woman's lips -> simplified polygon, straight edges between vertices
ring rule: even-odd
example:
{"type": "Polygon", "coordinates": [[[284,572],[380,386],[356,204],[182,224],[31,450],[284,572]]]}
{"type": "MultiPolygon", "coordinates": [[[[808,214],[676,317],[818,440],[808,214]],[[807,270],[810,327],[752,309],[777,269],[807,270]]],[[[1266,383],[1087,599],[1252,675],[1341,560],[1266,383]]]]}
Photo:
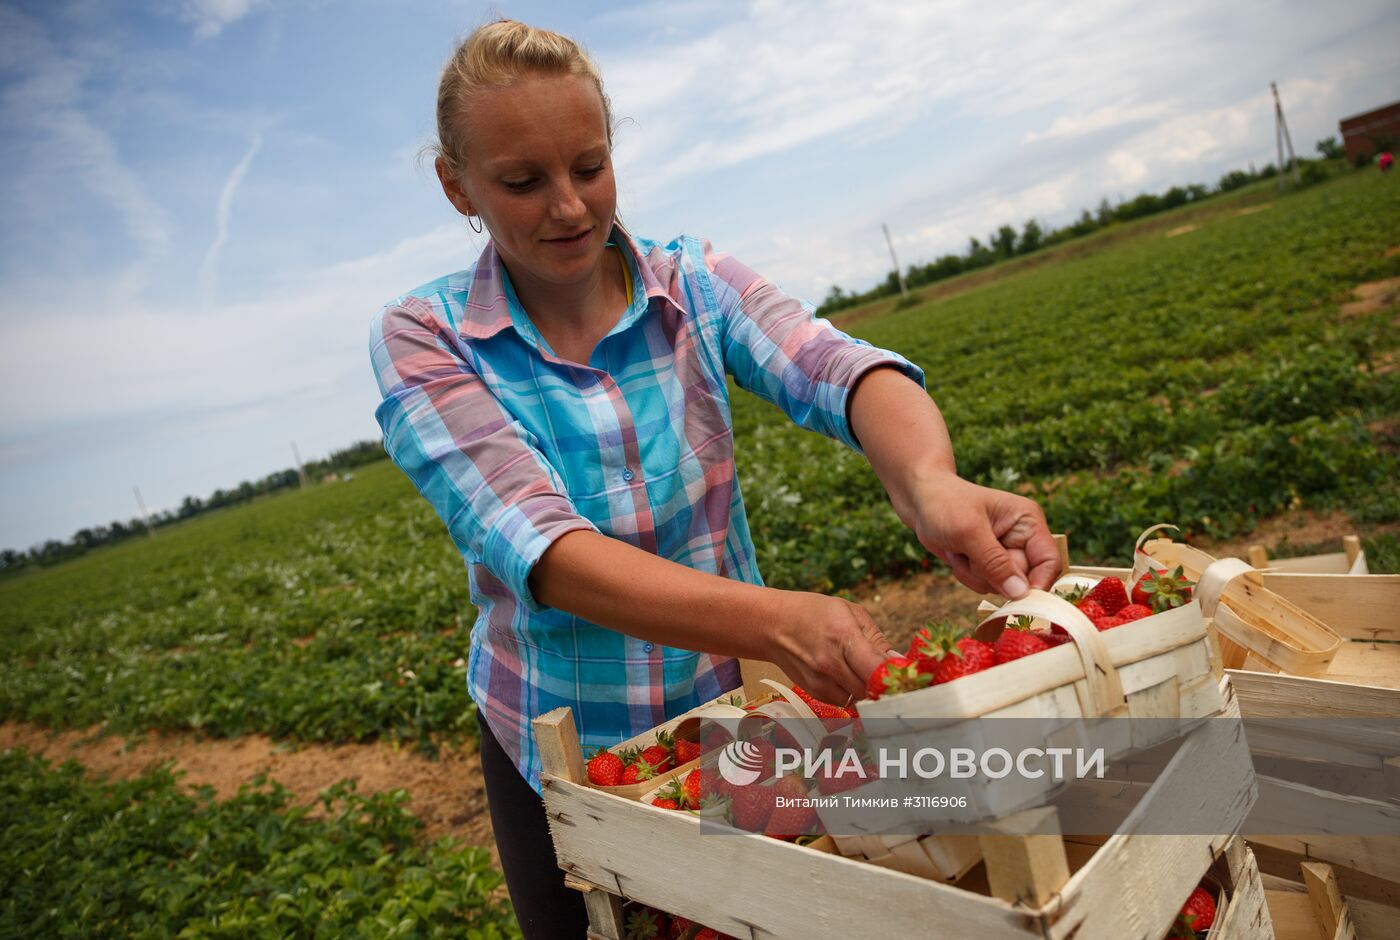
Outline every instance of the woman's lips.
{"type": "Polygon", "coordinates": [[[582,244],[592,232],[592,229],[588,229],[574,235],[560,238],[544,239],[546,243],[557,247],[564,248],[576,247],[582,244]]]}

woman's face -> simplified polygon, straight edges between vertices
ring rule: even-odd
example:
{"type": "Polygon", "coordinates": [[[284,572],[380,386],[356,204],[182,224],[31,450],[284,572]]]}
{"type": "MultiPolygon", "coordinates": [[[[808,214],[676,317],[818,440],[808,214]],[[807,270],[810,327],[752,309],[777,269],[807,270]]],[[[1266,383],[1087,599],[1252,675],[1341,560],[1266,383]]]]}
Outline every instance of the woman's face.
{"type": "Polygon", "coordinates": [[[522,280],[537,290],[583,283],[598,269],[616,208],[616,190],[603,105],[596,88],[584,77],[525,77],[511,85],[477,92],[464,104],[464,124],[469,134],[461,180],[446,176],[441,161],[437,165],[444,192],[461,213],[480,216],[519,287],[522,280]]]}

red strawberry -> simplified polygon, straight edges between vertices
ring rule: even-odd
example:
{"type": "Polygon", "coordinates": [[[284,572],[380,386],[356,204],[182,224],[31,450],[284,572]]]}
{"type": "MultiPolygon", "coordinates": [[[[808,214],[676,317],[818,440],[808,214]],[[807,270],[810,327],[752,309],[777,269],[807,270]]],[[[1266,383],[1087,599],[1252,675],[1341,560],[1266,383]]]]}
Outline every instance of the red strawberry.
{"type": "Polygon", "coordinates": [[[633,749],[626,752],[622,755],[625,766],[622,775],[621,784],[628,785],[650,779],[656,775],[656,768],[633,749]]]}
{"type": "Polygon", "coordinates": [[[1106,616],[1094,621],[1094,624],[1099,631],[1105,631],[1130,623],[1131,621],[1120,616],[1106,616]]]}
{"type": "Polygon", "coordinates": [[[1072,637],[1067,633],[1053,633],[1042,638],[1052,647],[1056,647],[1073,642],[1072,637]]]}
{"type": "Polygon", "coordinates": [[[655,743],[642,751],[642,758],[648,763],[659,773],[671,769],[674,744],[674,739],[671,732],[663,730],[657,732],[655,743]]]}
{"type": "Polygon", "coordinates": [[[1144,605],[1155,612],[1161,612],[1181,606],[1190,601],[1195,583],[1186,578],[1183,566],[1178,566],[1174,571],[1168,572],[1154,569],[1147,572],[1134,586],[1132,592],[1132,603],[1144,605]]]}
{"type": "Polygon", "coordinates": [[[921,668],[932,671],[934,683],[940,684],[990,668],[996,664],[995,654],[991,646],[976,639],[948,623],[944,623],[929,633],[930,652],[919,664],[921,668]]]}
{"type": "Polygon", "coordinates": [[[678,915],[672,915],[669,929],[667,935],[668,940],[680,940],[681,936],[693,926],[693,921],[678,915]]]}
{"type": "Polygon", "coordinates": [[[683,739],[675,739],[673,759],[677,767],[683,765],[700,758],[702,751],[702,744],[698,741],[683,739]]]}
{"type": "Polygon", "coordinates": [[[1134,603],[1126,606],[1120,610],[1117,616],[1129,621],[1135,621],[1154,615],[1152,609],[1140,604],[1134,603]]]}
{"type": "Polygon", "coordinates": [[[835,730],[848,722],[852,716],[844,707],[831,704],[818,699],[805,690],[793,685],[792,690],[813,712],[828,730],[835,730]]]}
{"type": "Polygon", "coordinates": [[[742,787],[733,788],[731,799],[731,812],[734,825],[738,828],[754,832],[761,831],[767,823],[773,811],[774,802],[771,787],[763,784],[750,784],[742,787]]]}
{"type": "Polygon", "coordinates": [[[731,935],[721,933],[712,928],[702,926],[700,930],[694,935],[693,940],[735,940],[731,935]]]}
{"type": "Polygon", "coordinates": [[[1008,625],[1002,632],[993,647],[996,664],[1008,662],[1051,648],[1044,638],[1024,628],[1008,625]]]}
{"type": "Polygon", "coordinates": [[[601,746],[587,762],[587,773],[589,781],[596,786],[609,787],[621,785],[624,770],[624,764],[621,758],[601,746]]]}
{"type": "Polygon", "coordinates": [[[1100,605],[1105,612],[1110,615],[1116,614],[1130,602],[1124,583],[1117,578],[1111,576],[1103,579],[1090,590],[1086,597],[1086,601],[1092,601],[1100,605]]]}
{"type": "Polygon", "coordinates": [[[1096,619],[1108,615],[1108,613],[1098,602],[1090,600],[1084,600],[1078,606],[1081,611],[1091,622],[1096,619]]]}
{"type": "Polygon", "coordinates": [[[718,783],[723,780],[713,768],[697,767],[686,776],[682,785],[682,789],[687,807],[691,809],[698,809],[702,804],[704,798],[719,791],[718,783]]]}
{"type": "Polygon", "coordinates": [[[1215,902],[1207,891],[1198,885],[1191,893],[1177,918],[1170,937],[1194,938],[1198,932],[1208,930],[1213,924],[1216,913],[1215,902]]]}
{"type": "Polygon", "coordinates": [[[884,660],[868,677],[867,688],[870,698],[877,699],[885,695],[891,695],[927,687],[932,683],[932,677],[926,672],[921,671],[914,660],[901,656],[884,660]]]}
{"type": "Polygon", "coordinates": [[[661,773],[671,769],[672,762],[671,757],[671,750],[659,744],[648,747],[642,751],[641,759],[653,767],[655,773],[661,773]]]}
{"type": "Polygon", "coordinates": [[[679,779],[674,779],[655,794],[652,804],[665,809],[673,809],[682,810],[687,808],[688,795],[683,788],[682,783],[679,779]]]}
{"type": "Polygon", "coordinates": [[[790,800],[806,800],[808,796],[807,787],[799,777],[785,776],[777,781],[773,786],[774,809],[765,826],[765,834],[780,839],[793,839],[815,828],[817,821],[816,809],[810,805],[778,805],[778,797],[790,800]]]}

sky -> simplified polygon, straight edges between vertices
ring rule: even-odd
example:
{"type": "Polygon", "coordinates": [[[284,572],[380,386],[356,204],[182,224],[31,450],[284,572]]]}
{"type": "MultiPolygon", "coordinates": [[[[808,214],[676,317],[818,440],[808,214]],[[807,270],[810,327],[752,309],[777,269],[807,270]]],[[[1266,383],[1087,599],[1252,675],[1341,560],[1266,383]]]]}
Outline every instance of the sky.
{"type": "Polygon", "coordinates": [[[1390,0],[1022,2],[798,2],[794,0],[623,3],[318,0],[56,0],[0,3],[0,547],[21,548],[137,514],[134,486],[152,511],[293,465],[293,443],[308,460],[379,435],[367,345],[369,321],[388,299],[472,262],[485,243],[446,202],[422,150],[432,140],[437,73],[463,35],[500,14],[560,31],[582,42],[600,66],[613,107],[620,212],[633,233],[664,240],[684,231],[704,236],[790,292],[818,302],[835,286],[862,291],[890,270],[881,224],[889,225],[902,266],[957,252],[1003,223],[1060,226],[1086,208],[1276,159],[1270,80],[1277,80],[1296,151],[1309,157],[1342,118],[1400,99],[1400,5],[1390,0]]]}

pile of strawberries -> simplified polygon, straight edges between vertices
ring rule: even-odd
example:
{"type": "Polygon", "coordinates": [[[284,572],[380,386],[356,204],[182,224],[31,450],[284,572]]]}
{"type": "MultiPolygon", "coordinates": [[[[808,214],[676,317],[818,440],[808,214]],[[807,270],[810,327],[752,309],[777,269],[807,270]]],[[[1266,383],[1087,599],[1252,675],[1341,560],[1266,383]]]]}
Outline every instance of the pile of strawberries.
{"type": "Polygon", "coordinates": [[[1130,595],[1123,582],[1114,577],[1106,577],[1089,589],[1078,589],[1066,592],[1061,595],[1077,606],[1100,631],[1106,630],[1181,606],[1191,599],[1194,582],[1186,579],[1183,568],[1179,566],[1173,571],[1151,570],[1141,577],[1133,587],[1130,595]]]}
{"type": "MultiPolygon", "coordinates": [[[[652,796],[651,804],[664,809],[698,812],[722,817],[737,828],[791,841],[819,834],[820,828],[815,808],[809,806],[780,804],[780,797],[792,802],[809,796],[808,785],[801,777],[790,775],[774,779],[777,745],[769,736],[755,736],[748,740],[757,753],[756,764],[762,768],[757,782],[739,786],[726,781],[713,764],[704,763],[672,781],[652,796]]],[[[855,711],[821,701],[795,685],[792,691],[809,706],[830,732],[852,725],[855,719],[855,711]]],[[[844,780],[833,770],[818,777],[816,786],[824,793],[838,792],[864,782],[858,774],[847,774],[844,780]]],[[[781,741],[787,733],[779,728],[774,736],[781,741]]],[[[784,745],[796,747],[796,742],[787,740],[784,745]]],[[[833,760],[831,767],[838,768],[841,762],[833,760]]]]}
{"type": "MultiPolygon", "coordinates": [[[[868,678],[866,691],[871,699],[907,692],[956,680],[1070,641],[1068,634],[1056,625],[1048,633],[1033,631],[1031,618],[1012,618],[994,644],[988,644],[947,623],[927,626],[915,634],[906,654],[885,660],[868,678]]],[[[1080,588],[1064,592],[1060,595],[1076,605],[1101,632],[1183,605],[1190,600],[1194,583],[1186,579],[1181,566],[1170,572],[1153,570],[1142,576],[1130,591],[1117,577],[1106,577],[1090,588],[1080,588]]]]}
{"type": "Polygon", "coordinates": [[[730,935],[721,933],[710,927],[696,926],[691,920],[677,915],[673,915],[646,905],[631,903],[625,912],[625,940],[703,940],[736,940],[730,935]]]}
{"type": "Polygon", "coordinates": [[[658,732],[654,743],[644,748],[629,748],[616,752],[603,748],[597,749],[587,760],[587,776],[593,786],[612,787],[643,782],[699,758],[702,752],[701,742],[674,738],[671,733],[663,730],[658,732]]]}

